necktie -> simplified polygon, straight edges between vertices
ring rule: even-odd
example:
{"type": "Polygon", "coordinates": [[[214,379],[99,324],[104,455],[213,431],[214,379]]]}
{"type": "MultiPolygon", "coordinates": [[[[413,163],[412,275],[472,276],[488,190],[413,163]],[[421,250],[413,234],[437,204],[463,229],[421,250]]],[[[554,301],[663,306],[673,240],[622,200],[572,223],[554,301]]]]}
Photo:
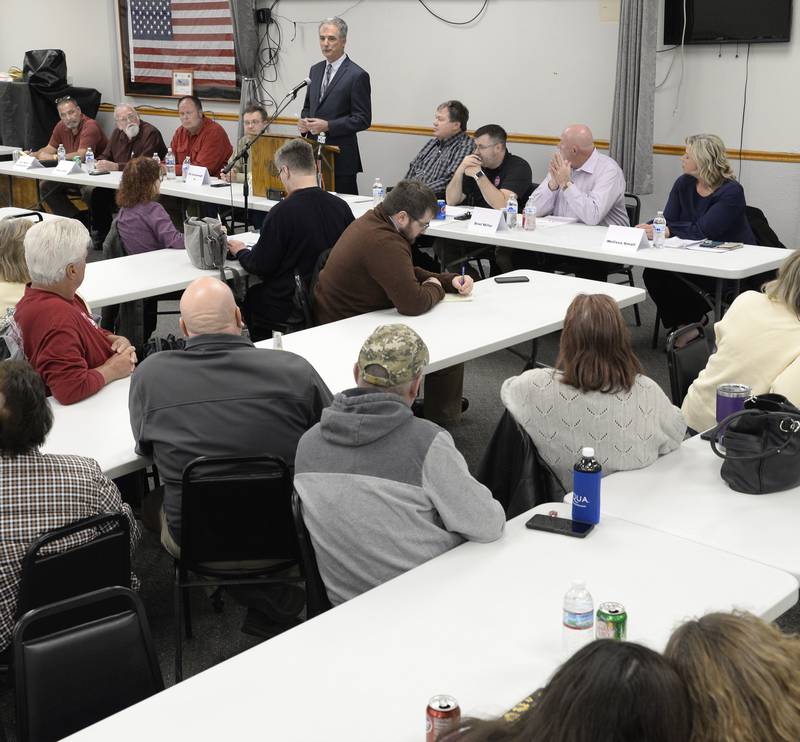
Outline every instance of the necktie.
{"type": "Polygon", "coordinates": [[[328,62],[323,83],[321,89],[320,98],[324,97],[326,91],[330,82],[331,77],[332,73],[332,65],[328,62]]]}

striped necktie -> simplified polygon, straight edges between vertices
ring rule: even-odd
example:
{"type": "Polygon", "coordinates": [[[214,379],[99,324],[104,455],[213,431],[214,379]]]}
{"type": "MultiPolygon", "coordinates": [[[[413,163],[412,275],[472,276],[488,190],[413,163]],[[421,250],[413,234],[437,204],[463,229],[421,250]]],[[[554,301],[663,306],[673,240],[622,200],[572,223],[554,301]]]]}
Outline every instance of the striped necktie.
{"type": "Polygon", "coordinates": [[[328,62],[325,75],[320,94],[320,99],[324,96],[327,89],[329,85],[332,74],[332,64],[328,62]]]}

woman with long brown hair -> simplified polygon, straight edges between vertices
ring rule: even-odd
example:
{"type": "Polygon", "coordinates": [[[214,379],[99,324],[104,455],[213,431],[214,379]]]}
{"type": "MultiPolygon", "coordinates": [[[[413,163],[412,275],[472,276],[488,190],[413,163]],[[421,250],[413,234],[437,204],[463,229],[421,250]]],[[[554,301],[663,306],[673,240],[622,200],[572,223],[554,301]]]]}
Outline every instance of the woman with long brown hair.
{"type": "Polygon", "coordinates": [[[555,368],[536,368],[506,380],[501,387],[502,402],[531,438],[539,453],[568,492],[572,490],[572,468],[583,446],[593,447],[605,475],[616,471],[642,468],[651,464],[660,456],[676,449],[684,437],[686,425],[680,410],[673,406],[658,385],[642,373],[640,364],[632,349],[629,331],[615,301],[605,294],[577,295],[567,310],[555,368]]]}
{"type": "Polygon", "coordinates": [[[120,187],[116,195],[117,205],[121,207],[117,219],[117,230],[127,253],[132,254],[165,248],[184,249],[184,235],[176,229],[163,206],[157,201],[160,190],[160,165],[150,158],[138,157],[129,161],[123,171],[120,187]]]}
{"type": "Polygon", "coordinates": [[[693,730],[690,742],[796,742],[800,739],[800,636],[785,634],[776,627],[746,613],[711,613],[699,619],[686,622],[673,633],[664,652],[685,683],[693,708],[693,730]]]}

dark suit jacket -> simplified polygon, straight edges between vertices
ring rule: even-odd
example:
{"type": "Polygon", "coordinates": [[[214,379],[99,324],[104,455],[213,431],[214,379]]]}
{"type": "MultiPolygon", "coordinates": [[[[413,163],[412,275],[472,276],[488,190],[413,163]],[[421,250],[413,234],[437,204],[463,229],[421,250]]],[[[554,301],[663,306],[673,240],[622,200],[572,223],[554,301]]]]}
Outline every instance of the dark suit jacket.
{"type": "Polygon", "coordinates": [[[352,175],[362,172],[362,168],[356,133],[367,129],[371,123],[371,91],[369,74],[348,57],[342,63],[327,89],[324,98],[320,101],[320,91],[327,62],[322,61],[312,66],[309,73],[311,81],[307,89],[301,116],[325,119],[328,123],[329,129],[326,135],[326,144],[337,146],[342,150],[335,160],[335,174],[352,175]]]}

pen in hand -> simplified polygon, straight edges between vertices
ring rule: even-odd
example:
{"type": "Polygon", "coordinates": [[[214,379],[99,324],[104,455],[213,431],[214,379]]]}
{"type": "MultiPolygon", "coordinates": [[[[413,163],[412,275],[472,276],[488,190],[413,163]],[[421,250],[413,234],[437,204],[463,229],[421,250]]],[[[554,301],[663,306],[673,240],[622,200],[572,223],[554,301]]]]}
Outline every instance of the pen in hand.
{"type": "Polygon", "coordinates": [[[460,284],[463,288],[465,281],[465,271],[466,265],[462,263],[461,272],[460,284]]]}

